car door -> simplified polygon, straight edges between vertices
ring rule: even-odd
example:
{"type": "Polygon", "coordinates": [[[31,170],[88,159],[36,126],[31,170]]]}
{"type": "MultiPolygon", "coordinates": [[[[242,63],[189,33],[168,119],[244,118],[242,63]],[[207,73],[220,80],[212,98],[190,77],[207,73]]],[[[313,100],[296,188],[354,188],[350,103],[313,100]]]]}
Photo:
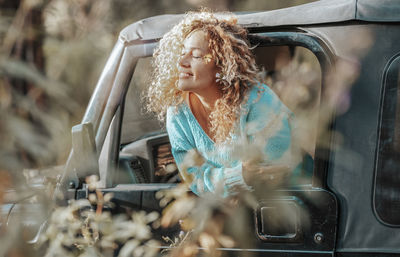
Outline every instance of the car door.
{"type": "MultiPolygon", "coordinates": [[[[160,154],[170,162],[170,147],[168,137],[154,117],[140,114],[140,95],[148,82],[145,75],[151,73],[150,56],[157,42],[141,42],[145,45],[139,47],[146,50],[132,66],[131,77],[127,82],[130,86],[121,99],[112,118],[100,155],[100,173],[104,186],[103,192],[112,192],[117,211],[136,210],[162,210],[156,196],[157,192],[177,187],[179,180],[176,170],[165,174],[158,175],[160,154]],[[169,156],[165,157],[165,152],[169,152],[169,156]]],[[[276,190],[275,194],[257,196],[257,206],[250,210],[251,221],[248,230],[251,235],[251,244],[233,248],[220,248],[221,251],[235,253],[239,251],[267,254],[271,256],[299,256],[307,254],[322,256],[332,255],[335,245],[337,221],[337,202],[334,194],[327,190],[325,180],[327,168],[329,164],[329,150],[317,148],[315,140],[307,150],[314,156],[312,180],[305,183],[276,190]]],[[[318,116],[320,96],[324,88],[326,77],[332,65],[333,57],[327,46],[316,36],[303,30],[296,29],[292,31],[254,32],[250,35],[251,44],[257,46],[254,51],[258,64],[268,69],[267,78],[273,81],[281,70],[292,62],[298,49],[306,53],[314,58],[319,76],[317,89],[313,88],[313,115],[316,115],[314,134],[318,129],[318,116]]],[[[278,87],[271,86],[290,108],[290,96],[286,99],[284,93],[280,92],[278,87]]],[[[76,198],[86,198],[89,190],[84,187],[77,191],[76,198]]]]}

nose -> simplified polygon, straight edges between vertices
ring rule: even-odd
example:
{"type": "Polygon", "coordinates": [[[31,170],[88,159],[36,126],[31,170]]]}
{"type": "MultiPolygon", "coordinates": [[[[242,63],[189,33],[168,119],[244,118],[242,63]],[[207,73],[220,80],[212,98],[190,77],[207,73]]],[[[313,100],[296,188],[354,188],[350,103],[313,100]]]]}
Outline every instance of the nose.
{"type": "Polygon", "coordinates": [[[182,67],[186,67],[184,68],[190,67],[190,64],[188,56],[189,53],[186,53],[182,55],[179,61],[179,65],[182,67]]]}

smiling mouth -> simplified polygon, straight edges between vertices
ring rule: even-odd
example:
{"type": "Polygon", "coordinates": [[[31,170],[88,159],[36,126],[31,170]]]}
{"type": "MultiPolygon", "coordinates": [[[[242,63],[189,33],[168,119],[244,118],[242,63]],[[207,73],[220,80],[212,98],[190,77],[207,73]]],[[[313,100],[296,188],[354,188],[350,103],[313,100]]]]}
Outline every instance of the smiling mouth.
{"type": "Polygon", "coordinates": [[[186,72],[180,72],[179,74],[179,78],[183,78],[181,79],[192,77],[193,75],[193,74],[186,72]]]}

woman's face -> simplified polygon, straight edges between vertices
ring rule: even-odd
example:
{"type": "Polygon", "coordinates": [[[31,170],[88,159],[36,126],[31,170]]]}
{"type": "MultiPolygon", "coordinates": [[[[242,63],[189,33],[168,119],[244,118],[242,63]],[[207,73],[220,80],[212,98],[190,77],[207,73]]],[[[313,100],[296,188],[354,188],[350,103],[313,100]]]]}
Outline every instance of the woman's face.
{"type": "Polygon", "coordinates": [[[217,69],[215,62],[211,57],[211,53],[208,47],[208,43],[207,34],[203,31],[199,30],[191,33],[184,41],[184,47],[179,65],[179,73],[178,88],[183,91],[189,91],[200,94],[206,94],[213,90],[217,89],[216,77],[217,69]],[[210,58],[206,57],[210,56],[210,58]]]}

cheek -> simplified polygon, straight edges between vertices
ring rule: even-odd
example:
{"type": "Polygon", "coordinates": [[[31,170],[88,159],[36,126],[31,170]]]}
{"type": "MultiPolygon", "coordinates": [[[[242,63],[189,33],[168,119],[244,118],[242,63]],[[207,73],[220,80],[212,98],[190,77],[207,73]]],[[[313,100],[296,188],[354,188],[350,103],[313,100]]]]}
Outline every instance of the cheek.
{"type": "Polygon", "coordinates": [[[202,67],[198,69],[196,69],[196,71],[194,74],[196,79],[199,80],[208,80],[206,81],[215,80],[216,78],[216,69],[213,67],[202,67]]]}

